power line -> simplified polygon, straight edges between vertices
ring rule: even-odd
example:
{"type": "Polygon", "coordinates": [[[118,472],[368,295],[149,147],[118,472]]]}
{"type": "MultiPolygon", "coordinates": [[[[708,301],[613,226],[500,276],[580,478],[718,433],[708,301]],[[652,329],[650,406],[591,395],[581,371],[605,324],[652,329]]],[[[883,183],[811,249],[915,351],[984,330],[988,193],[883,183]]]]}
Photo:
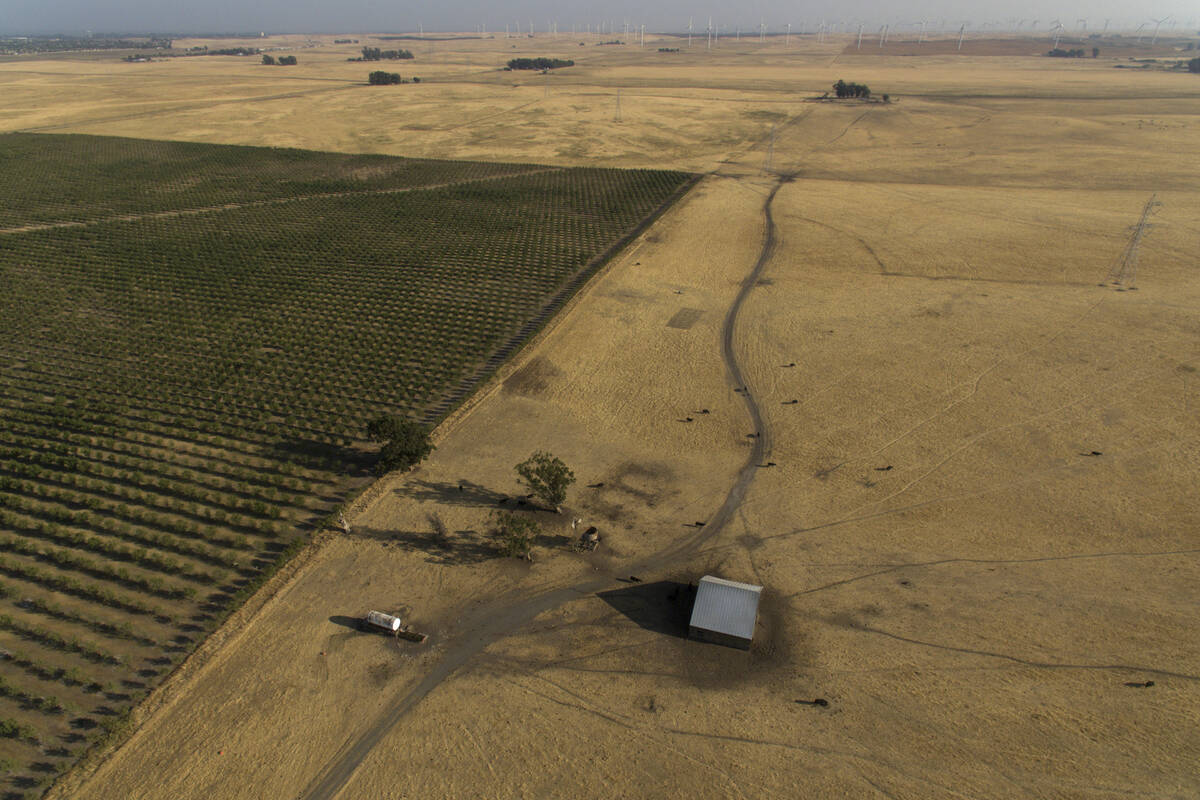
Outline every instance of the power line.
{"type": "Polygon", "coordinates": [[[1134,282],[1137,270],[1140,244],[1147,230],[1154,227],[1147,222],[1156,207],[1163,205],[1156,201],[1157,194],[1153,194],[1144,207],[1138,223],[1133,228],[1132,234],[1119,260],[1108,274],[1107,283],[1123,286],[1127,289],[1134,289],[1134,282]]]}

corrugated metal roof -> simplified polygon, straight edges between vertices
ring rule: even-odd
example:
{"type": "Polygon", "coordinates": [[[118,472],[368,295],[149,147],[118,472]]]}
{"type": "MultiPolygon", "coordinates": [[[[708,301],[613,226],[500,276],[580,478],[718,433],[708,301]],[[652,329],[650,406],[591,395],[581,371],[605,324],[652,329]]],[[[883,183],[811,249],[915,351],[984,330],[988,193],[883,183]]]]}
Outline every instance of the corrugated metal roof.
{"type": "Polygon", "coordinates": [[[726,580],[712,576],[705,576],[700,580],[690,622],[691,627],[717,632],[747,640],[752,640],[762,587],[726,580]]]}

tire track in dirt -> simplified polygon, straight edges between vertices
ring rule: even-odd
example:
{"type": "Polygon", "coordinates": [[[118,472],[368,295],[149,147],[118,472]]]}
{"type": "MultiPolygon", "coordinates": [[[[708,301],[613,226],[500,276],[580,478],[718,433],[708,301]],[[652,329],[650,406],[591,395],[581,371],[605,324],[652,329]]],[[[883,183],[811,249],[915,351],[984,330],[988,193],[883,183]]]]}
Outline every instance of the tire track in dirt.
{"type": "MultiPolygon", "coordinates": [[[[305,800],[332,800],[340,794],[363,761],[423,698],[494,642],[522,626],[543,612],[612,586],[615,576],[605,576],[551,588],[531,598],[520,589],[498,599],[483,611],[465,619],[454,636],[447,641],[445,650],[427,674],[363,733],[347,741],[323,770],[299,796],[305,800]]],[[[771,438],[759,407],[748,387],[735,350],[736,325],[743,305],[761,277],[776,248],[776,232],[770,207],[783,182],[780,178],[762,203],[765,227],[760,255],[725,315],[720,352],[731,379],[739,389],[756,434],[749,456],[722,504],[704,526],[669,547],[621,570],[653,572],[695,552],[698,547],[721,533],[738,510],[765,457],[771,452],[771,438]]]]}

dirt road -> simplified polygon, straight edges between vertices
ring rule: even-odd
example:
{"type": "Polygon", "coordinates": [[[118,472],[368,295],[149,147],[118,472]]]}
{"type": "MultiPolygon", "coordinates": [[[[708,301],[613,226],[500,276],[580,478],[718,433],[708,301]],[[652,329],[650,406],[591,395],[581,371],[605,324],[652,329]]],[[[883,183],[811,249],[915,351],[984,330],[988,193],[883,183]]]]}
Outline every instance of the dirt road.
{"type": "MultiPolygon", "coordinates": [[[[380,719],[338,753],[323,773],[301,795],[307,800],[332,800],[339,795],[353,773],[376,746],[423,698],[492,643],[538,616],[567,602],[612,587],[616,581],[615,574],[551,589],[532,597],[506,598],[492,604],[469,620],[447,647],[440,659],[410,692],[389,708],[380,719]]],[[[739,391],[752,427],[753,442],[748,458],[717,512],[693,533],[631,566],[633,572],[659,572],[677,560],[694,554],[697,548],[720,534],[734,516],[770,450],[771,436],[751,387],[747,384],[735,344],[739,315],[747,298],[758,283],[771,258],[775,245],[775,230],[770,207],[781,184],[777,181],[763,203],[764,230],[761,251],[725,316],[721,334],[722,356],[731,382],[739,391]]]]}

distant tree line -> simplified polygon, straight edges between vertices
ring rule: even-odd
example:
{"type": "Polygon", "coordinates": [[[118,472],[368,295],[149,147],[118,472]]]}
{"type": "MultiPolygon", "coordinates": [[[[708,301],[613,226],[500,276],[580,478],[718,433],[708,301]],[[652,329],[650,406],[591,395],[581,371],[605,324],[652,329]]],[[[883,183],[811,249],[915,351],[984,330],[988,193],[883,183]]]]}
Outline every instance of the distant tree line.
{"type": "Polygon", "coordinates": [[[350,59],[353,60],[370,61],[389,60],[405,60],[414,58],[413,52],[406,50],[383,50],[379,48],[363,47],[361,59],[350,59]]]}
{"type": "Polygon", "coordinates": [[[277,59],[267,53],[262,56],[262,63],[265,65],[279,65],[283,66],[294,65],[298,64],[297,57],[293,55],[281,56],[277,59]]]}
{"type": "Polygon", "coordinates": [[[552,58],[539,57],[537,58],[517,58],[511,59],[508,63],[507,68],[511,70],[547,70],[573,66],[575,61],[552,58]]]}
{"type": "Polygon", "coordinates": [[[238,56],[250,56],[260,54],[261,50],[257,48],[247,48],[243,47],[229,48],[224,48],[212,50],[205,47],[201,55],[238,56]]]}
{"type": "Polygon", "coordinates": [[[1065,50],[1060,48],[1056,48],[1048,51],[1047,56],[1051,57],[1068,58],[1082,58],[1086,56],[1086,51],[1082,48],[1065,50]]]}
{"type": "Polygon", "coordinates": [[[354,39],[333,39],[334,44],[358,44],[360,40],[354,39]]]}
{"type": "Polygon", "coordinates": [[[674,48],[660,47],[657,52],[666,53],[671,53],[680,52],[679,48],[674,48]]]}
{"type": "Polygon", "coordinates": [[[855,83],[848,83],[843,80],[840,80],[832,85],[838,99],[855,98],[869,99],[871,95],[871,91],[867,85],[855,83]]]}
{"type": "Polygon", "coordinates": [[[78,50],[124,49],[171,49],[173,40],[166,38],[140,38],[136,39],[45,36],[31,36],[29,37],[0,37],[0,53],[11,53],[60,52],[78,50]]]}
{"type": "MultiPolygon", "coordinates": [[[[368,77],[368,83],[371,85],[388,85],[408,83],[409,81],[402,78],[400,74],[396,73],[391,73],[381,70],[371,72],[368,77]]],[[[413,83],[420,83],[420,77],[414,77],[411,79],[413,83]]]]}
{"type": "Polygon", "coordinates": [[[1193,58],[1187,62],[1188,71],[1192,73],[1200,73],[1200,58],[1193,58]]]}

